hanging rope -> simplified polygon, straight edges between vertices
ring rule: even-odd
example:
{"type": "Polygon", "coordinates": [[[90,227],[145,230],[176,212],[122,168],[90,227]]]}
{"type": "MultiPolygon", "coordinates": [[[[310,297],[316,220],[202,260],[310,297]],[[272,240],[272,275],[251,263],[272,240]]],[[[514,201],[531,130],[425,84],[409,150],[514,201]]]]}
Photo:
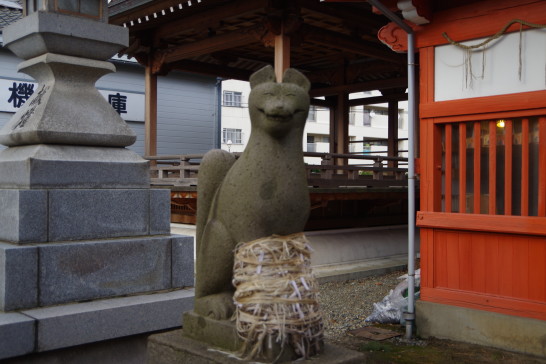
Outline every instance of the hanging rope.
{"type": "Polygon", "coordinates": [[[519,51],[519,62],[518,73],[519,79],[521,82],[522,70],[522,41],[523,27],[524,25],[531,28],[540,29],[545,29],[546,25],[533,23],[519,19],[515,19],[510,21],[500,30],[496,33],[480,43],[472,45],[466,45],[456,41],[449,37],[445,31],[441,34],[449,43],[464,50],[465,80],[467,87],[472,87],[472,81],[476,78],[484,79],[485,67],[485,51],[488,44],[504,35],[510,26],[517,23],[520,24],[519,51]],[[482,51],[482,71],[480,76],[476,77],[473,72],[471,59],[472,53],[479,49],[482,51]]]}
{"type": "MultiPolygon", "coordinates": [[[[472,45],[464,45],[459,42],[455,41],[448,36],[446,32],[442,32],[442,36],[451,43],[451,44],[463,49],[471,50],[483,47],[485,46],[494,40],[500,38],[506,31],[510,26],[516,23],[527,26],[532,28],[536,28],[540,29],[542,28],[546,28],[546,25],[533,23],[518,19],[514,19],[509,22],[500,30],[492,36],[488,38],[482,42],[478,44],[472,45]]],[[[520,32],[522,28],[521,26],[520,32]]]]}

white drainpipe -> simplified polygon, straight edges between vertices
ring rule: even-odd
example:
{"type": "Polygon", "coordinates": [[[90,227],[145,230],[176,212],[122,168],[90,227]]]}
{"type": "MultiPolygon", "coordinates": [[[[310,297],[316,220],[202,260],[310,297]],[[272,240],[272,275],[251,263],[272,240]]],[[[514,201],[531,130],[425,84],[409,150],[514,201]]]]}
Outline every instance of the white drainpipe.
{"type": "Polygon", "coordinates": [[[408,311],[403,313],[406,321],[406,339],[411,339],[413,334],[413,329],[415,318],[415,178],[415,152],[414,148],[415,138],[414,132],[415,128],[416,110],[417,106],[416,102],[415,59],[415,51],[414,34],[413,29],[378,0],[368,0],[369,3],[381,11],[381,13],[395,23],[407,33],[408,41],[407,61],[408,63],[408,164],[408,311]]]}

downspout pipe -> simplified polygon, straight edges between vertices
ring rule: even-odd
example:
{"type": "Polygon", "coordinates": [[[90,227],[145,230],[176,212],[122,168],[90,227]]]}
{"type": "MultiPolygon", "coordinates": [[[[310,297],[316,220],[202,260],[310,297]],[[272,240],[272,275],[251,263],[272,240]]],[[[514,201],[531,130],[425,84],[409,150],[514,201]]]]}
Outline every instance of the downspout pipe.
{"type": "Polygon", "coordinates": [[[417,98],[416,98],[415,61],[415,42],[413,29],[394,13],[378,0],[368,0],[369,3],[378,9],[382,14],[395,23],[407,33],[407,37],[408,49],[407,53],[408,81],[408,189],[408,307],[407,312],[404,312],[404,318],[406,322],[406,331],[405,336],[408,340],[412,338],[415,318],[415,212],[415,182],[416,178],[415,173],[415,137],[414,133],[416,121],[417,98]]]}

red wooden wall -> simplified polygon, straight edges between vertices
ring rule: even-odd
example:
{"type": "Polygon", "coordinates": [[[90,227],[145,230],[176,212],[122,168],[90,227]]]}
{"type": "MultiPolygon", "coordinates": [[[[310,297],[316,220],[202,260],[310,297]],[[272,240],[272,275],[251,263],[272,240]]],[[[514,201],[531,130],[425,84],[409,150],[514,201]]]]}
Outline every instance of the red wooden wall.
{"type": "MultiPolygon", "coordinates": [[[[417,223],[421,228],[421,299],[429,301],[546,320],[546,90],[541,91],[440,102],[434,102],[434,46],[447,43],[440,33],[445,32],[458,41],[493,35],[508,21],[516,18],[535,23],[546,24],[546,2],[527,0],[485,1],[435,14],[432,23],[419,29],[416,37],[420,55],[420,126],[421,210],[417,216],[417,223]],[[502,120],[505,124],[501,131],[496,124],[502,120]]],[[[510,27],[510,31],[519,30],[519,26],[510,27]]]]}

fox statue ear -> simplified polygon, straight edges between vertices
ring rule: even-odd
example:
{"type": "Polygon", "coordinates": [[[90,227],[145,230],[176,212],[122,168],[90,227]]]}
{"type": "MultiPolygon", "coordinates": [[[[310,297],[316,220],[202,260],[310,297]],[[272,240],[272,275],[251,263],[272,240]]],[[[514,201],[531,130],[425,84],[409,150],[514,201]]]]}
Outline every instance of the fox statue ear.
{"type": "Polygon", "coordinates": [[[257,71],[251,75],[249,80],[251,88],[253,88],[258,85],[263,83],[270,82],[275,82],[276,78],[274,70],[272,66],[268,65],[257,71]]]}
{"type": "Polygon", "coordinates": [[[295,69],[291,68],[289,68],[284,72],[283,79],[283,83],[292,83],[297,85],[304,89],[307,93],[310,90],[311,86],[310,81],[300,72],[295,69]]]}

